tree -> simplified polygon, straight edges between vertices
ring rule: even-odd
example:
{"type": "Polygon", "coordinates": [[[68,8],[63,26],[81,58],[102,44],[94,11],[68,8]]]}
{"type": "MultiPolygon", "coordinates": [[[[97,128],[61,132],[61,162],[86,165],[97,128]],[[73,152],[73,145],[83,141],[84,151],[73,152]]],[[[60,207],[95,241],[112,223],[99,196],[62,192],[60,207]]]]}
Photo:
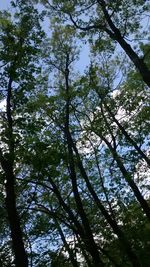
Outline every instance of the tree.
{"type": "Polygon", "coordinates": [[[0,234],[1,240],[0,256],[3,266],[54,266],[95,267],[102,266],[149,267],[149,217],[150,213],[148,187],[145,180],[149,177],[147,169],[149,162],[148,152],[149,142],[149,121],[142,118],[148,118],[148,91],[149,79],[148,75],[149,62],[148,58],[149,44],[137,44],[137,48],[133,49],[126,41],[127,37],[139,35],[142,39],[140,27],[141,23],[139,14],[147,14],[147,2],[137,1],[117,1],[113,3],[109,3],[102,1],[82,1],[78,3],[74,1],[42,1],[43,5],[36,5],[38,1],[17,1],[12,3],[14,10],[14,15],[10,16],[9,12],[1,12],[1,72],[1,98],[6,104],[1,113],[1,152],[0,156],[1,168],[0,172],[1,182],[0,206],[1,220],[0,234]],[[90,46],[90,55],[91,61],[84,72],[80,73],[76,64],[80,57],[81,39],[84,37],[90,46]],[[50,18],[50,36],[47,29],[43,32],[42,28],[45,24],[45,14],[50,18]],[[117,42],[121,45],[125,53],[118,54],[119,48],[115,49],[117,42]],[[135,15],[131,22],[130,16],[134,11],[135,15]],[[141,54],[146,55],[141,60],[141,54]],[[128,61],[126,54],[132,60],[128,61]]]}
{"type": "Polygon", "coordinates": [[[21,227],[20,217],[17,208],[16,183],[17,161],[17,143],[21,137],[20,134],[17,123],[19,113],[15,114],[17,110],[21,107],[22,102],[26,101],[28,92],[25,88],[30,80],[30,86],[28,86],[28,91],[31,85],[34,86],[34,76],[36,72],[36,66],[33,62],[36,58],[42,34],[38,20],[38,15],[35,9],[29,4],[24,4],[20,1],[17,5],[13,4],[17,11],[14,15],[15,20],[13,24],[10,14],[4,12],[2,15],[1,26],[1,54],[0,58],[1,62],[1,87],[2,85],[1,98],[6,98],[6,111],[1,115],[2,122],[0,160],[2,168],[2,178],[5,185],[5,202],[10,229],[11,231],[12,245],[15,257],[15,262],[16,266],[28,266],[27,254],[25,250],[25,246],[23,240],[23,233],[21,227]],[[34,34],[39,34],[37,39],[34,34]]]}
{"type": "Polygon", "coordinates": [[[80,30],[84,32],[98,34],[103,39],[99,42],[101,43],[106,40],[107,36],[114,42],[114,41],[118,43],[133,63],[138,70],[142,77],[144,82],[150,87],[150,79],[149,81],[150,73],[148,67],[145,62],[145,55],[139,55],[131,46],[127,41],[130,35],[138,34],[140,26],[140,15],[146,16],[149,9],[148,2],[146,1],[116,1],[112,3],[102,0],[98,0],[96,1],[80,1],[80,3],[76,3],[75,1],[52,1],[52,5],[48,0],[43,2],[52,9],[56,15],[58,10],[58,17],[62,14],[68,16],[75,27],[80,30]],[[87,19],[84,21],[83,13],[87,19]],[[92,16],[94,12],[95,17],[92,16]]]}

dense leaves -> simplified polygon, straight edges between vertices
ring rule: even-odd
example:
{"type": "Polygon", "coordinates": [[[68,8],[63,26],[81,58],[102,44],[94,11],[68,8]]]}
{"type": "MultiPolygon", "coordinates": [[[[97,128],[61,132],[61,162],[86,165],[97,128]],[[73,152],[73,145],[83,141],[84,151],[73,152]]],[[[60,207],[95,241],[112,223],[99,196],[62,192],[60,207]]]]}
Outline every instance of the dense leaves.
{"type": "Polygon", "coordinates": [[[149,267],[150,234],[149,177],[149,103],[150,67],[148,37],[143,25],[147,22],[149,8],[148,1],[91,1],[20,1],[11,1],[12,14],[7,11],[0,11],[0,45],[1,105],[0,122],[1,126],[0,135],[0,189],[0,265],[22,267],[32,266],[39,267],[45,266],[76,267],[120,266],[125,267],[149,267]],[[83,49],[87,50],[86,68],[81,70],[83,49]]]}

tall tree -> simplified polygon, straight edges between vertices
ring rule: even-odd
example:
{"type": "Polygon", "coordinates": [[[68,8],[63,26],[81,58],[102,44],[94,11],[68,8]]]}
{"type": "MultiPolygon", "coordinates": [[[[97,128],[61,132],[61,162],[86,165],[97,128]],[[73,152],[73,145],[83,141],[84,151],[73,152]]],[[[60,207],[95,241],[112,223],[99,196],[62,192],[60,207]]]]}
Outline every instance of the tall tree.
{"type": "Polygon", "coordinates": [[[1,30],[0,35],[1,57],[1,100],[6,103],[2,109],[0,117],[1,127],[0,138],[1,142],[0,197],[0,239],[0,258],[4,266],[62,266],[89,267],[96,266],[149,267],[149,209],[148,176],[149,153],[148,88],[148,82],[146,72],[149,67],[149,44],[135,40],[136,48],[130,47],[127,38],[133,37],[142,38],[141,17],[147,15],[147,1],[116,1],[112,3],[101,1],[49,1],[36,1],[20,1],[12,2],[13,11],[12,15],[5,11],[0,13],[1,30]],[[87,48],[87,44],[82,42],[83,38],[88,42],[90,61],[85,71],[81,70],[80,48],[87,48]],[[121,53],[117,42],[124,48],[121,53]],[[129,17],[134,14],[132,21],[129,17]],[[45,35],[41,29],[45,28],[45,35]],[[50,29],[48,24],[50,19],[50,29]]]}
{"type": "MultiPolygon", "coordinates": [[[[87,32],[87,34],[98,35],[101,41],[106,40],[107,36],[112,40],[112,43],[117,42],[121,47],[130,59],[141,75],[145,83],[150,87],[150,71],[145,61],[145,55],[139,55],[126,40],[130,39],[130,36],[136,35],[140,28],[140,16],[146,17],[148,13],[149,9],[148,1],[116,1],[112,3],[104,0],[91,1],[81,1],[78,3],[75,1],[55,1],[55,0],[51,2],[49,1],[44,1],[47,7],[49,6],[55,14],[59,16],[64,15],[66,20],[68,16],[75,27],[76,28],[84,32],[87,32]]],[[[95,38],[93,35],[93,39],[95,38]]]]}
{"type": "Polygon", "coordinates": [[[2,15],[1,22],[1,36],[0,40],[1,44],[1,54],[0,58],[1,64],[1,85],[2,89],[1,93],[1,97],[6,103],[6,109],[1,116],[2,131],[1,134],[1,143],[0,158],[3,174],[3,181],[5,184],[6,195],[5,200],[6,207],[11,233],[13,251],[15,256],[15,266],[28,266],[27,252],[25,249],[25,245],[23,239],[23,232],[21,228],[21,223],[19,213],[17,209],[16,181],[17,161],[17,143],[21,141],[17,138],[21,138],[17,123],[19,113],[16,114],[16,110],[20,109],[22,103],[27,100],[28,91],[25,87],[31,88],[28,84],[30,79],[30,84],[34,85],[34,76],[36,72],[36,65],[32,62],[35,61],[42,35],[37,12],[32,5],[23,3],[21,0],[17,5],[13,4],[15,12],[11,19],[11,14],[5,12],[0,15],[2,15]],[[38,37],[34,36],[38,33],[38,37]]]}

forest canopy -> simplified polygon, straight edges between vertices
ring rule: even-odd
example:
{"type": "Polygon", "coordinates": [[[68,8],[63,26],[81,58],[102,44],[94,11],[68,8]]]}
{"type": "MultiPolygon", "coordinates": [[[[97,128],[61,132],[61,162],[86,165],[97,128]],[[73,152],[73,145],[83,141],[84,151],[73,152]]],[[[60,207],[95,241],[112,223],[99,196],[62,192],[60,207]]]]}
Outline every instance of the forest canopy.
{"type": "Polygon", "coordinates": [[[10,2],[10,7],[6,10],[0,10],[0,190],[0,266],[5,267],[149,267],[150,235],[150,170],[150,135],[150,111],[149,107],[150,99],[150,14],[149,0],[116,0],[112,1],[102,0],[60,0],[18,0],[10,2]]]}

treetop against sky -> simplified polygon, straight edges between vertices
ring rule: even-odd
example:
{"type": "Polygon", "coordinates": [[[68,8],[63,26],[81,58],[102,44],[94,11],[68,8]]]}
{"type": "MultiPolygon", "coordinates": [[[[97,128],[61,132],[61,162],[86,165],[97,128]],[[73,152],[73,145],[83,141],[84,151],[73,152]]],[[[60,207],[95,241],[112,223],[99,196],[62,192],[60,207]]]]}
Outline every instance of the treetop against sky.
{"type": "Polygon", "coordinates": [[[0,100],[1,104],[0,115],[0,252],[0,266],[15,267],[73,267],[149,267],[150,206],[149,195],[148,169],[150,165],[149,152],[149,102],[150,98],[148,74],[150,70],[150,65],[148,33],[144,29],[141,19],[147,16],[148,9],[147,5],[148,1],[137,0],[107,1],[102,0],[92,1],[28,1],[18,0],[8,9],[8,1],[1,2],[0,9],[6,8],[8,12],[0,12],[0,100]],[[133,44],[129,39],[132,35],[133,44]]]}

